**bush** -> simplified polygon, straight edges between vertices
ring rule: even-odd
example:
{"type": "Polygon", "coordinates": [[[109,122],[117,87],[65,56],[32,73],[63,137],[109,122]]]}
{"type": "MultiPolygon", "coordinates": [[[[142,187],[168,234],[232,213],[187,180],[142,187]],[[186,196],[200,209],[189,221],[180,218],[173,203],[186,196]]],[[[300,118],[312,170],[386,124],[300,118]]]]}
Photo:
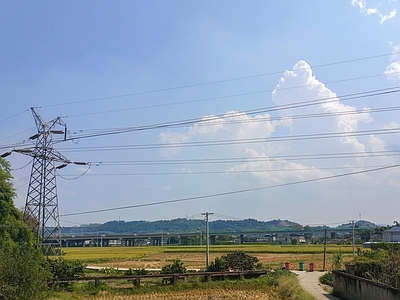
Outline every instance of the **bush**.
{"type": "Polygon", "coordinates": [[[256,257],[251,256],[247,254],[242,251],[235,251],[233,252],[228,254],[221,257],[222,259],[226,261],[229,270],[240,271],[248,270],[261,269],[261,264],[258,263],[258,258],[256,257]]]}
{"type": "Polygon", "coordinates": [[[64,260],[63,258],[59,258],[55,259],[47,258],[47,262],[48,266],[53,277],[54,278],[80,277],[85,275],[84,274],[85,265],[79,261],[72,261],[64,260]]]}
{"type": "Polygon", "coordinates": [[[340,270],[342,266],[343,262],[343,257],[342,252],[341,250],[337,250],[333,252],[332,257],[332,266],[333,270],[340,270]]]}
{"type": "Polygon", "coordinates": [[[47,270],[45,261],[40,251],[28,245],[21,244],[10,247],[0,247],[0,299],[40,299],[44,298],[44,293],[47,289],[47,281],[51,276],[48,270],[47,270]]]}
{"type": "Polygon", "coordinates": [[[400,277],[397,275],[400,274],[400,245],[391,243],[383,243],[371,245],[371,251],[359,251],[358,256],[351,264],[354,268],[354,273],[355,275],[388,285],[394,288],[398,288],[400,285],[400,277]]]}
{"type": "Polygon", "coordinates": [[[208,272],[223,272],[228,271],[228,264],[226,260],[224,258],[216,257],[214,261],[210,263],[206,270],[208,272]]]}
{"type": "Polygon", "coordinates": [[[323,276],[321,276],[319,280],[320,280],[321,283],[326,285],[333,286],[333,274],[330,272],[325,273],[323,276]]]}
{"type": "Polygon", "coordinates": [[[172,264],[167,265],[163,266],[161,271],[160,274],[177,274],[186,273],[187,269],[183,266],[183,262],[179,260],[181,259],[175,259],[172,264]]]}
{"type": "Polygon", "coordinates": [[[139,275],[147,275],[148,273],[149,272],[145,269],[144,268],[140,269],[133,269],[129,268],[129,270],[125,271],[124,275],[126,276],[139,275]]]}
{"type": "Polygon", "coordinates": [[[115,275],[119,273],[119,270],[117,268],[109,267],[107,268],[102,268],[97,271],[100,273],[101,273],[109,275],[115,275]]]}

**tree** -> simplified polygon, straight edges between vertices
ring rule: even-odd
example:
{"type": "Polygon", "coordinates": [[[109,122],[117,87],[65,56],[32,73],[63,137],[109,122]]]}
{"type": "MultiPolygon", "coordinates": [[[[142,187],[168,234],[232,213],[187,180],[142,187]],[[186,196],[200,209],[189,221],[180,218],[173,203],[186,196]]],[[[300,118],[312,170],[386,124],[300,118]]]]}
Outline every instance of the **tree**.
{"type": "Polygon", "coordinates": [[[299,224],[294,224],[291,228],[292,231],[303,231],[303,226],[299,224]]]}
{"type": "Polygon", "coordinates": [[[308,225],[306,225],[306,227],[305,225],[303,229],[304,231],[304,236],[306,240],[307,241],[311,240],[311,239],[313,235],[313,228],[308,225]]]}
{"type": "Polygon", "coordinates": [[[0,257],[0,299],[41,299],[47,287],[47,280],[50,276],[50,272],[47,270],[45,261],[43,256],[36,247],[31,230],[27,226],[23,221],[21,212],[14,206],[14,202],[15,192],[11,182],[12,177],[10,171],[10,164],[0,157],[0,257]]]}
{"type": "Polygon", "coordinates": [[[258,258],[256,257],[251,256],[247,254],[242,251],[235,251],[233,252],[228,254],[221,257],[221,259],[225,260],[227,265],[228,269],[236,271],[252,270],[261,268],[261,264],[258,263],[258,258]]]}

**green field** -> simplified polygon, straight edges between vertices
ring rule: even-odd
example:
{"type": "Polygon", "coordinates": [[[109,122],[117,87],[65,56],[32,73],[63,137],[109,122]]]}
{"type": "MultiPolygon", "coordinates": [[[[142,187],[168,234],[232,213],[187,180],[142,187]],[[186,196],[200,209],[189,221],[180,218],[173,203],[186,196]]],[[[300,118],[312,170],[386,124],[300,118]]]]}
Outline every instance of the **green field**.
{"type": "MultiPolygon", "coordinates": [[[[205,246],[144,246],[140,247],[89,247],[63,248],[64,258],[68,260],[79,260],[87,264],[98,266],[121,268],[160,268],[165,265],[178,258],[182,260],[187,268],[198,268],[200,269],[205,267],[205,246]]],[[[286,261],[290,261],[295,269],[300,261],[307,263],[314,262],[317,269],[323,269],[323,261],[324,245],[282,245],[260,244],[245,244],[243,245],[214,245],[210,246],[210,261],[217,257],[236,250],[240,250],[257,257],[266,268],[279,268],[286,261]]],[[[335,251],[341,250],[345,262],[351,259],[353,250],[351,245],[333,245],[327,245],[326,267],[329,270],[331,266],[331,254],[335,251]]]]}

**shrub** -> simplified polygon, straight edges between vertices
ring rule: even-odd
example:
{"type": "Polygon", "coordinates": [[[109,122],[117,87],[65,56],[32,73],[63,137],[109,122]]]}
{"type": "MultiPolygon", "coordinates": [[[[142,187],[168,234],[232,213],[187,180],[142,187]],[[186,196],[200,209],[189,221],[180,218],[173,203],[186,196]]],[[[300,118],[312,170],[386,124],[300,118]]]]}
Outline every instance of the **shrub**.
{"type": "Polygon", "coordinates": [[[323,276],[321,276],[319,280],[320,280],[321,283],[326,285],[333,286],[333,274],[330,272],[325,273],[323,276]]]}
{"type": "Polygon", "coordinates": [[[61,258],[54,259],[48,258],[47,261],[50,271],[54,278],[78,277],[85,275],[84,274],[85,265],[79,261],[68,261],[61,258]]]}
{"type": "Polygon", "coordinates": [[[371,246],[371,251],[360,251],[354,261],[351,262],[354,268],[354,274],[357,276],[363,277],[374,281],[386,284],[397,289],[400,285],[400,277],[397,275],[400,274],[400,245],[391,243],[382,243],[371,246]]]}
{"type": "Polygon", "coordinates": [[[238,271],[250,270],[259,269],[261,268],[261,264],[258,263],[258,258],[256,257],[251,256],[247,254],[242,251],[235,251],[233,252],[228,254],[221,257],[222,259],[226,261],[228,269],[238,271]]]}
{"type": "Polygon", "coordinates": [[[162,267],[161,274],[175,274],[186,273],[187,269],[183,266],[183,262],[179,259],[175,259],[172,264],[166,265],[162,267]]]}
{"type": "Polygon", "coordinates": [[[109,268],[102,268],[97,271],[100,273],[101,273],[109,275],[114,275],[119,273],[118,269],[111,267],[107,267],[109,268]]]}
{"type": "Polygon", "coordinates": [[[40,251],[25,244],[21,244],[10,247],[0,247],[0,299],[42,299],[47,288],[47,281],[51,276],[48,270],[47,270],[45,261],[40,251]]]}
{"type": "Polygon", "coordinates": [[[149,272],[145,269],[144,268],[140,269],[133,269],[129,268],[129,270],[125,271],[124,275],[126,276],[139,275],[147,275],[148,273],[149,272]]]}
{"type": "Polygon", "coordinates": [[[337,250],[333,252],[332,257],[332,268],[335,270],[340,270],[342,266],[343,261],[343,257],[342,252],[341,250],[337,250]]]}
{"type": "Polygon", "coordinates": [[[216,257],[214,261],[210,263],[206,270],[208,272],[223,272],[228,271],[228,264],[226,260],[224,258],[216,257]]]}

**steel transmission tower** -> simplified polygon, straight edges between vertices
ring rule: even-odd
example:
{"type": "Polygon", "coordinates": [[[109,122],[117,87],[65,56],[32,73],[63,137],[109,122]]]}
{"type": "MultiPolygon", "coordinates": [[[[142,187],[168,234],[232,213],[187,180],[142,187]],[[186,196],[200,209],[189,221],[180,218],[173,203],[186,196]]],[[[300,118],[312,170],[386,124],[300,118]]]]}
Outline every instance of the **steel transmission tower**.
{"type": "Polygon", "coordinates": [[[33,157],[32,167],[24,212],[24,221],[32,227],[37,236],[37,245],[42,248],[44,254],[49,255],[61,255],[61,237],[56,179],[56,169],[60,169],[70,163],[70,161],[53,148],[53,134],[63,134],[65,140],[66,134],[66,126],[59,116],[47,123],[31,108],[38,132],[28,139],[35,140],[36,144],[33,149],[16,149],[15,152],[21,153],[33,157]],[[56,130],[57,125],[64,126],[63,130],[56,130]],[[61,162],[62,164],[56,168],[56,162],[61,162]]]}

